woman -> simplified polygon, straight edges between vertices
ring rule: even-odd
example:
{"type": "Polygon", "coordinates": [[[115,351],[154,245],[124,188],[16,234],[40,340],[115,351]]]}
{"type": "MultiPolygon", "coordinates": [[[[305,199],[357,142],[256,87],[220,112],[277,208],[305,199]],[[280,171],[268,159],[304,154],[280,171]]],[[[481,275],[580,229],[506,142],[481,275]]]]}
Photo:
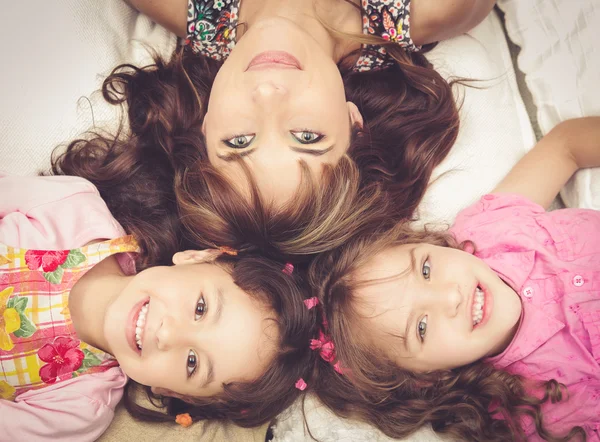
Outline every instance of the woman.
{"type": "MultiPolygon", "coordinates": [[[[305,161],[314,173],[323,163],[334,164],[355,144],[357,132],[366,131],[372,134],[371,116],[362,111],[361,94],[348,94],[350,74],[343,79],[340,70],[353,72],[380,71],[398,64],[394,59],[401,59],[406,68],[393,79],[396,83],[411,82],[411,68],[407,55],[398,49],[418,52],[423,45],[463,33],[477,24],[488,14],[495,2],[462,0],[457,2],[426,0],[362,0],[305,1],[257,0],[174,0],[163,2],[128,0],[132,5],[186,40],[186,44],[194,53],[224,62],[216,74],[211,88],[202,128],[208,160],[238,185],[246,182],[233,158],[243,157],[264,196],[279,202],[289,199],[298,185],[302,173],[295,166],[299,160],[305,161]]],[[[435,163],[426,169],[423,181],[427,182],[431,169],[441,161],[456,138],[457,115],[454,109],[438,145],[426,146],[435,163]]],[[[441,83],[448,89],[447,83],[437,75],[429,72],[418,79],[433,93],[432,99],[451,101],[449,90],[439,91],[441,83]]],[[[396,101],[403,101],[403,94],[383,90],[381,95],[395,95],[396,101]]],[[[436,121],[432,121],[428,136],[435,139],[436,121]]],[[[370,77],[371,85],[387,81],[370,77]]],[[[421,66],[428,65],[423,58],[416,57],[421,66]]],[[[395,142],[408,141],[395,135],[395,142]]],[[[419,106],[425,115],[430,108],[419,106]]]]}

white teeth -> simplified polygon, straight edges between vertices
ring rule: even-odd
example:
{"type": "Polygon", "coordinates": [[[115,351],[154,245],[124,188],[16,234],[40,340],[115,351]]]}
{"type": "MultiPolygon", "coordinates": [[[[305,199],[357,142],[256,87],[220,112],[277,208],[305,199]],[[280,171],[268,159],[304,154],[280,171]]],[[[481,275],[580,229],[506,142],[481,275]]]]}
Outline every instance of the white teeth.
{"type": "Polygon", "coordinates": [[[146,320],[146,316],[148,311],[148,303],[146,303],[141,309],[136,322],[136,326],[135,335],[136,343],[139,349],[142,350],[142,345],[143,333],[146,320]]]}
{"type": "Polygon", "coordinates": [[[483,308],[485,300],[483,291],[478,287],[477,287],[475,292],[472,310],[473,321],[473,325],[477,325],[482,320],[483,316],[483,308]]]}

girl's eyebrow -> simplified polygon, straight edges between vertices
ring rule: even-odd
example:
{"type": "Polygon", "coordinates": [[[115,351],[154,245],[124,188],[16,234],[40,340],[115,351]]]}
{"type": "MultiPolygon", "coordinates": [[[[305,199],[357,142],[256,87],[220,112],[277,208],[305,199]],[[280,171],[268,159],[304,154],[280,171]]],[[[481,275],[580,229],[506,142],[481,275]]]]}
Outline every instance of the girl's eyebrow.
{"type": "Polygon", "coordinates": [[[417,247],[418,246],[415,246],[409,250],[410,255],[411,259],[411,272],[414,273],[416,272],[417,268],[417,259],[415,251],[417,247]]]}
{"type": "Polygon", "coordinates": [[[410,327],[413,321],[414,315],[414,310],[412,310],[409,315],[407,319],[403,340],[404,347],[408,354],[409,352],[410,354],[410,349],[408,345],[410,329],[410,327]]]}
{"type": "MultiPolygon", "coordinates": [[[[225,304],[222,290],[217,288],[217,294],[215,297],[216,309],[211,321],[213,326],[216,326],[219,322],[222,316],[223,308],[224,304],[225,304]]],[[[208,385],[214,381],[215,373],[214,368],[214,364],[212,358],[205,352],[207,369],[207,374],[205,379],[200,386],[200,388],[204,388],[208,385]]]]}

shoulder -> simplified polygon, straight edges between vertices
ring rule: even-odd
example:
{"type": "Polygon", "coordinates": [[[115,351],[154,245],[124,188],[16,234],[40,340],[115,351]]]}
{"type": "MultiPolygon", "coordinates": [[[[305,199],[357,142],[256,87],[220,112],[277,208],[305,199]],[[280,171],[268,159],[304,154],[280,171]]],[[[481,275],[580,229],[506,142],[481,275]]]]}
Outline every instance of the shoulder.
{"type": "Polygon", "coordinates": [[[29,177],[5,177],[0,177],[0,242],[17,247],[50,250],[75,248],[97,239],[108,239],[124,235],[124,231],[114,218],[94,185],[83,178],[67,176],[29,177]]]}
{"type": "Polygon", "coordinates": [[[239,18],[239,12],[240,0],[209,1],[205,0],[188,0],[187,27],[185,44],[192,52],[220,61],[226,59],[235,45],[237,34],[236,30],[239,18]]]}
{"type": "Polygon", "coordinates": [[[374,35],[382,38],[387,41],[396,43],[407,50],[412,51],[416,51],[421,49],[413,43],[410,32],[411,26],[411,0],[363,0],[361,4],[363,12],[363,32],[366,34],[374,35]]]}
{"type": "Polygon", "coordinates": [[[460,235],[466,231],[485,226],[496,230],[508,228],[518,217],[530,217],[545,213],[544,208],[528,199],[522,196],[515,194],[507,194],[498,193],[494,194],[487,194],[482,197],[476,202],[459,213],[451,230],[456,235],[460,235]]]}
{"type": "Polygon", "coordinates": [[[2,419],[0,419],[0,430],[4,436],[10,436],[7,440],[23,440],[32,439],[46,441],[56,440],[67,441],[92,441],[97,439],[106,429],[114,417],[114,410],[122,396],[127,379],[119,368],[114,368],[102,373],[86,375],[72,380],[19,395],[14,402],[2,400],[0,404],[2,419]]]}
{"type": "Polygon", "coordinates": [[[19,202],[19,207],[23,210],[27,210],[41,204],[47,203],[63,199],[75,194],[85,194],[99,197],[99,193],[95,186],[90,182],[80,177],[68,176],[5,176],[0,176],[0,190],[3,195],[3,205],[11,201],[19,202]]]}

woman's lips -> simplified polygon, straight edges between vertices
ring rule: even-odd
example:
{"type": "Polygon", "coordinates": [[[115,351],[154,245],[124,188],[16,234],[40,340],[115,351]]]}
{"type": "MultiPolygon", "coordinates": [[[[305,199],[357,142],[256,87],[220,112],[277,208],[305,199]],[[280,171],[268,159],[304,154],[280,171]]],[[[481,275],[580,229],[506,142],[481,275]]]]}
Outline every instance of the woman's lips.
{"type": "Polygon", "coordinates": [[[255,56],[248,65],[246,71],[253,70],[276,69],[293,69],[302,70],[302,67],[299,61],[292,55],[284,51],[265,51],[255,56]]]}

